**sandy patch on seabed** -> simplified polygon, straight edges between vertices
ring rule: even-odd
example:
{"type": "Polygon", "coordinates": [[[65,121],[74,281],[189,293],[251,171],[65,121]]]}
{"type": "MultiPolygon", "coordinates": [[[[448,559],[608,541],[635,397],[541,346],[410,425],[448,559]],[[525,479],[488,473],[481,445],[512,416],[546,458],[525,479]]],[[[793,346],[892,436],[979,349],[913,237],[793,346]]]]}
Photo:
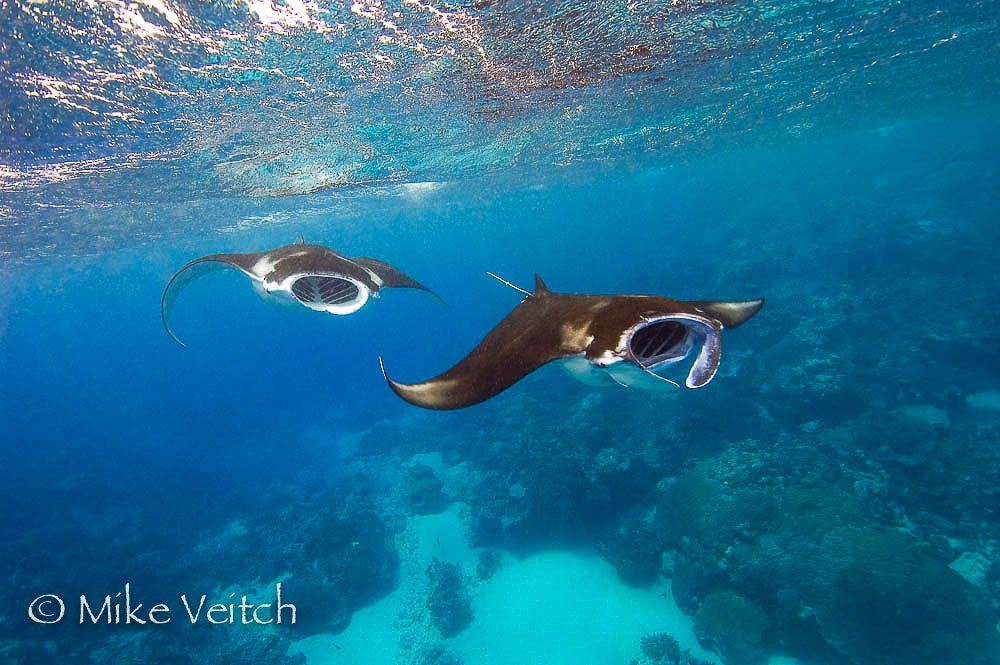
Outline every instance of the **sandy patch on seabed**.
{"type": "MultiPolygon", "coordinates": [[[[621,584],[612,566],[594,554],[550,550],[519,559],[506,554],[502,567],[488,580],[472,584],[471,590],[475,619],[458,635],[442,642],[468,665],[591,665],[626,664],[639,656],[639,639],[646,633],[667,632],[701,659],[721,665],[720,658],[700,647],[694,636],[690,619],[675,605],[668,581],[642,590],[621,584]]],[[[400,586],[378,602],[355,613],[349,627],[339,634],[318,634],[294,643],[292,653],[302,652],[310,665],[409,665],[424,646],[443,641],[426,617],[426,568],[432,559],[460,563],[470,579],[474,578],[479,553],[469,545],[463,514],[466,504],[457,503],[441,514],[409,518],[405,531],[397,539],[401,559],[400,586]]],[[[774,657],[771,665],[796,665],[796,661],[774,657]]]]}

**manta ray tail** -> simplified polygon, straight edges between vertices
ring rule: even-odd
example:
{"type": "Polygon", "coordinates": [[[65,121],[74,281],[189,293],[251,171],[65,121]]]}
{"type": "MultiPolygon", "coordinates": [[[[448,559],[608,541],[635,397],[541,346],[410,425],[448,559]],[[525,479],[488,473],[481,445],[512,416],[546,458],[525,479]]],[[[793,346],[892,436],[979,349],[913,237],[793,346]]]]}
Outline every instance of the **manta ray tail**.
{"type": "Polygon", "coordinates": [[[518,286],[490,271],[486,271],[486,274],[492,278],[516,291],[530,297],[532,293],[518,286]]]}
{"type": "Polygon", "coordinates": [[[203,257],[193,260],[186,264],[173,275],[168,282],[161,299],[161,318],[166,331],[170,337],[182,347],[186,346],[172,330],[169,323],[169,318],[174,306],[176,299],[180,293],[187,285],[205,275],[227,267],[235,267],[249,276],[254,277],[251,271],[254,264],[261,255],[257,254],[217,254],[203,257]]]}

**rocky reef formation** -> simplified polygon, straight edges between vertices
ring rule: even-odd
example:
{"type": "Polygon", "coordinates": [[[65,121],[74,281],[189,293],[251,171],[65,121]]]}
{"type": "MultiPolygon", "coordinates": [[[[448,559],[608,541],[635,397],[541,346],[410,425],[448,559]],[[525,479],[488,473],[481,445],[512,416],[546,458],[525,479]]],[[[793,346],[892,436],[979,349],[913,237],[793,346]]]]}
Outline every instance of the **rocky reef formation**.
{"type": "Polygon", "coordinates": [[[414,665],[464,665],[464,661],[441,644],[435,644],[421,650],[414,665]]]}
{"type": "MultiPolygon", "coordinates": [[[[945,422],[937,407],[887,410],[849,409],[821,425],[810,421],[756,429],[767,437],[685,441],[684,434],[702,431],[668,400],[659,406],[660,423],[645,409],[635,409],[627,427],[587,414],[613,412],[631,398],[610,392],[591,393],[564,388],[566,399],[544,408],[513,392],[504,406],[486,405],[477,418],[497,426],[458,432],[435,428],[432,435],[415,430],[413,441],[432,439],[452,463],[462,463],[469,480],[470,529],[477,544],[519,550],[559,546],[592,546],[615,567],[624,583],[643,586],[664,576],[672,579],[675,599],[693,618],[697,638],[731,665],[757,665],[776,652],[836,665],[936,664],[946,662],[993,665],[1000,661],[996,631],[997,569],[990,555],[1000,535],[992,504],[1000,473],[990,441],[995,425],[958,416],[945,422]],[[505,431],[504,439],[490,438],[495,431],[505,431]]],[[[737,404],[734,387],[719,386],[721,404],[737,404]]],[[[770,396],[755,409],[772,408],[770,396]]]]}
{"type": "Polygon", "coordinates": [[[694,656],[687,650],[683,650],[676,639],[666,633],[655,633],[642,636],[640,643],[641,659],[634,660],[632,665],[708,665],[706,662],[694,656]]]}
{"type": "Polygon", "coordinates": [[[427,569],[429,588],[427,607],[433,624],[445,638],[455,636],[473,620],[471,601],[461,566],[456,563],[448,563],[434,560],[427,569]]]}
{"type": "MultiPolygon", "coordinates": [[[[614,566],[624,584],[644,586],[669,577],[677,604],[692,617],[696,638],[730,665],[761,665],[777,652],[831,665],[940,665],[997,665],[996,603],[1000,600],[1000,571],[996,563],[1000,534],[991,500],[1000,481],[988,442],[998,429],[991,419],[952,417],[945,428],[938,410],[921,408],[862,414],[838,423],[778,428],[771,437],[688,443],[682,437],[696,428],[669,400],[660,404],[659,415],[639,409],[626,428],[589,414],[625,408],[630,396],[570,390],[564,401],[543,408],[515,392],[507,403],[483,407],[476,418],[493,426],[462,429],[428,419],[412,424],[405,438],[391,425],[376,427],[361,440],[382,454],[354,454],[332,478],[316,481],[310,491],[283,483],[268,489],[267,505],[202,536],[194,550],[172,560],[168,543],[150,551],[146,534],[137,531],[122,547],[135,547],[165,589],[209,587],[224,574],[252,583],[283,578],[301,609],[299,625],[240,647],[241,633],[207,641],[171,639],[172,633],[137,632],[125,640],[95,634],[83,636],[69,651],[7,632],[0,641],[9,662],[62,663],[92,651],[122,662],[156,651],[159,662],[211,662],[226,649],[240,649],[260,663],[280,662],[291,637],[343,629],[356,611],[396,588],[400,565],[395,539],[404,521],[439,512],[459,495],[467,506],[469,531],[480,550],[475,571],[437,560],[422,569],[421,618],[437,639],[450,639],[471,623],[475,580],[488,580],[502,563],[501,552],[561,547],[591,547],[614,566]]],[[[644,638],[635,658],[642,665],[702,665],[668,635],[653,634],[644,638]]],[[[442,643],[431,643],[412,652],[415,662],[453,665],[460,660],[442,643]]],[[[60,562],[58,551],[26,558],[16,568],[20,580],[60,562]]],[[[90,572],[102,570],[100,548],[92,549],[90,572]]]]}
{"type": "Polygon", "coordinates": [[[422,463],[416,463],[407,468],[402,484],[402,489],[405,495],[405,500],[410,514],[427,514],[440,512],[449,502],[443,493],[443,484],[430,466],[422,463]]]}
{"type": "Polygon", "coordinates": [[[675,551],[674,590],[677,601],[694,615],[698,637],[732,663],[762,663],[767,653],[782,649],[804,655],[865,665],[948,662],[995,664],[997,643],[992,610],[983,594],[947,565],[947,561],[909,532],[877,522],[862,500],[834,484],[806,483],[775,472],[770,455],[753,442],[747,442],[699,464],[669,484],[662,494],[655,516],[667,547],[675,551]]]}

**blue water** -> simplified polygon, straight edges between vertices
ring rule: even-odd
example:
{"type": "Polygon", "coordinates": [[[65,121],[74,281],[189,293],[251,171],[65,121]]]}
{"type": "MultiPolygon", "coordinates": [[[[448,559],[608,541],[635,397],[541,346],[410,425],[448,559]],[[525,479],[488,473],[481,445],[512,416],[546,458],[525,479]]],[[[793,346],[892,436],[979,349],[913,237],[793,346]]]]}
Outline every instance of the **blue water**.
{"type": "Polygon", "coordinates": [[[1000,382],[997,193],[1000,189],[997,2],[581,2],[344,3],[17,2],[0,6],[0,552],[7,582],[0,593],[0,656],[8,663],[149,663],[652,664],[967,665],[1000,663],[996,612],[1000,601],[1000,382]],[[685,299],[768,299],[760,315],[726,336],[720,373],[707,388],[660,393],[586,386],[548,365],[484,404],[453,412],[428,412],[404,403],[386,387],[377,358],[402,382],[421,382],[458,362],[522,298],[485,271],[529,288],[536,272],[558,293],[656,294],[685,299]],[[171,322],[188,346],[175,345],[160,324],[160,294],[174,270],[204,253],[262,251],[301,238],[344,253],[387,260],[443,296],[389,289],[356,314],[342,317],[265,303],[236,271],[214,273],[184,291],[171,322]],[[191,623],[178,596],[272,601],[277,581],[299,614],[294,624],[191,623]],[[80,595],[97,606],[128,584],[143,606],[170,605],[169,625],[80,620],[80,595]],[[31,620],[33,600],[58,594],[67,611],[57,624],[31,620]]]}

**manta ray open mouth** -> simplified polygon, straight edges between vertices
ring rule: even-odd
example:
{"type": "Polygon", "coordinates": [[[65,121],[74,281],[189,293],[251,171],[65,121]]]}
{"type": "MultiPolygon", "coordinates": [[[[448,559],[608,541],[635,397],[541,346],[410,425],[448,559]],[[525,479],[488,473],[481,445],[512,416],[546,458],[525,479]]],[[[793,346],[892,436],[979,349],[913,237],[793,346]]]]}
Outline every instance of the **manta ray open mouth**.
{"type": "Polygon", "coordinates": [[[686,357],[693,346],[693,336],[688,326],[683,323],[676,321],[667,320],[654,322],[640,328],[633,333],[629,341],[629,348],[636,360],[645,368],[652,368],[665,363],[678,361],[686,357]]]}
{"type": "Polygon", "coordinates": [[[696,346],[701,346],[686,376],[685,385],[690,388],[702,387],[711,381],[717,371],[721,354],[721,326],[704,317],[692,314],[679,313],[664,316],[642,324],[633,330],[628,340],[628,350],[635,362],[643,369],[653,372],[689,357],[696,346]]]}
{"type": "Polygon", "coordinates": [[[308,306],[340,305],[357,300],[360,294],[359,288],[354,282],[338,277],[322,275],[309,275],[296,279],[291,286],[291,292],[296,299],[308,306]]]}

